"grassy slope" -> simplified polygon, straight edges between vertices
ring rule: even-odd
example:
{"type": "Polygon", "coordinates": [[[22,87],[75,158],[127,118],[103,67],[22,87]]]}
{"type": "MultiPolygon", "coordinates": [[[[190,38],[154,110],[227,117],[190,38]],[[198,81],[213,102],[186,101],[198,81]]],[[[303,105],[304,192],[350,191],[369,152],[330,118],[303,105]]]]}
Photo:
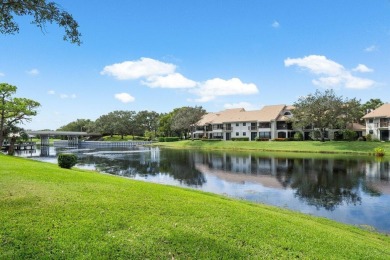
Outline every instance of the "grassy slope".
{"type": "Polygon", "coordinates": [[[315,141],[285,141],[259,142],[237,141],[206,141],[194,140],[196,141],[186,140],[188,141],[170,142],[164,143],[164,142],[154,144],[162,147],[181,148],[192,148],[212,150],[246,150],[269,151],[300,152],[331,153],[340,153],[363,154],[373,154],[374,148],[379,147],[384,147],[386,151],[390,151],[390,142],[362,142],[354,141],[356,142],[334,141],[323,142],[315,141]]]}
{"type": "Polygon", "coordinates": [[[227,259],[250,258],[310,258],[323,259],[390,258],[390,238],[384,235],[368,232],[354,227],[277,208],[239,201],[205,193],[173,187],[141,182],[85,171],[60,169],[56,165],[0,155],[0,259],[51,258],[122,258],[131,259],[158,258],[199,259],[222,258],[227,259]]]}

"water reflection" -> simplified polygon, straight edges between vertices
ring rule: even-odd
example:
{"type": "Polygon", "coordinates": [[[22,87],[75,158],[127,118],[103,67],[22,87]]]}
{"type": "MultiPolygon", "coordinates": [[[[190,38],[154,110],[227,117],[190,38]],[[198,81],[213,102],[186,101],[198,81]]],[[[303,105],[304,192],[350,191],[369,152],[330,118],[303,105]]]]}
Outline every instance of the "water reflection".
{"type": "Polygon", "coordinates": [[[379,230],[390,233],[390,161],[376,161],[372,158],[364,157],[355,157],[333,158],[329,156],[319,158],[297,157],[248,153],[207,152],[183,150],[160,150],[156,148],[139,148],[131,150],[122,148],[109,151],[105,150],[77,149],[66,151],[78,153],[79,160],[78,167],[86,168],[117,175],[154,182],[190,187],[253,201],[261,202],[330,218],[352,224],[373,226],[379,230]]]}

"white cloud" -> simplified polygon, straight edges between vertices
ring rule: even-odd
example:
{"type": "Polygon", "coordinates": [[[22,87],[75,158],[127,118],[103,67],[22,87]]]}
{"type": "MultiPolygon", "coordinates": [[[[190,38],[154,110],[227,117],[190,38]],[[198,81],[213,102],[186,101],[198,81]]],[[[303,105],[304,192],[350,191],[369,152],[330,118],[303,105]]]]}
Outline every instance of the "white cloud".
{"type": "Polygon", "coordinates": [[[195,81],[188,79],[181,74],[179,73],[172,73],[174,74],[169,74],[165,76],[152,76],[147,78],[146,81],[142,81],[143,84],[153,88],[159,87],[162,88],[192,88],[196,86],[197,84],[195,81]]]}
{"type": "Polygon", "coordinates": [[[278,21],[274,21],[271,26],[274,28],[279,28],[280,27],[280,23],[278,21]]]}
{"type": "Polygon", "coordinates": [[[6,75],[4,73],[0,72],[0,77],[4,77],[6,75]]]}
{"type": "Polygon", "coordinates": [[[363,50],[367,52],[372,52],[377,50],[377,46],[376,45],[372,45],[368,47],[363,50]]]}
{"type": "Polygon", "coordinates": [[[176,66],[172,64],[166,63],[156,60],[149,58],[144,58],[144,57],[139,60],[133,61],[127,61],[110,65],[104,67],[103,71],[101,71],[101,75],[107,75],[112,76],[120,80],[131,80],[154,76],[163,75],[174,73],[176,66]]]}
{"type": "Polygon", "coordinates": [[[55,91],[53,90],[49,90],[47,93],[50,95],[55,95],[55,91]]]}
{"type": "Polygon", "coordinates": [[[354,67],[353,71],[364,73],[371,72],[375,71],[373,69],[369,68],[365,65],[364,64],[359,64],[355,69],[354,67]]]}
{"type": "Polygon", "coordinates": [[[32,69],[28,71],[27,70],[27,74],[32,75],[30,76],[35,76],[39,74],[39,70],[35,68],[33,69],[32,69]]]}
{"type": "MultiPolygon", "coordinates": [[[[294,59],[288,58],[284,61],[285,66],[287,67],[295,65],[299,67],[307,70],[312,73],[318,75],[322,76],[312,81],[314,85],[331,88],[336,87],[343,87],[355,89],[365,89],[373,86],[376,82],[372,80],[353,76],[351,72],[338,63],[326,58],[325,56],[315,55],[311,55],[303,58],[298,58],[294,59]]],[[[366,72],[373,71],[364,65],[360,64],[352,71],[362,72],[366,72]]]]}
{"type": "Polygon", "coordinates": [[[226,109],[239,108],[243,108],[248,111],[253,110],[260,109],[260,106],[256,106],[250,103],[246,102],[241,102],[237,103],[230,103],[224,104],[224,108],[226,109]]]}
{"type": "Polygon", "coordinates": [[[233,78],[229,80],[226,80],[218,78],[213,78],[215,79],[208,80],[200,84],[198,88],[191,90],[191,92],[201,97],[195,101],[202,102],[206,102],[214,99],[218,96],[235,95],[247,95],[259,93],[256,85],[252,83],[245,83],[241,82],[241,80],[237,78],[233,78]]]}
{"type": "Polygon", "coordinates": [[[115,94],[115,98],[124,103],[127,103],[132,102],[136,99],[134,97],[127,93],[117,93],[119,94],[115,94]]]}
{"type": "Polygon", "coordinates": [[[67,98],[75,99],[77,96],[74,94],[69,95],[67,94],[60,94],[60,98],[63,99],[69,99],[67,98]]]}
{"type": "Polygon", "coordinates": [[[311,55],[303,58],[298,58],[294,59],[288,58],[284,61],[285,66],[288,67],[294,65],[307,69],[311,72],[315,74],[340,75],[338,74],[340,74],[345,70],[343,66],[333,61],[328,59],[324,56],[315,55],[311,55]]]}
{"type": "MultiPolygon", "coordinates": [[[[102,75],[107,75],[112,76],[120,80],[140,80],[140,83],[149,87],[154,88],[188,89],[189,93],[194,94],[199,97],[196,101],[201,102],[206,102],[214,99],[218,96],[233,95],[246,95],[258,93],[258,90],[255,84],[248,84],[241,82],[241,80],[237,78],[233,78],[229,80],[225,80],[218,78],[207,80],[203,82],[199,82],[192,80],[177,72],[176,71],[176,65],[159,61],[149,58],[143,58],[133,61],[127,61],[107,66],[101,72],[102,75]]],[[[123,96],[116,96],[118,99],[123,96]]]]}

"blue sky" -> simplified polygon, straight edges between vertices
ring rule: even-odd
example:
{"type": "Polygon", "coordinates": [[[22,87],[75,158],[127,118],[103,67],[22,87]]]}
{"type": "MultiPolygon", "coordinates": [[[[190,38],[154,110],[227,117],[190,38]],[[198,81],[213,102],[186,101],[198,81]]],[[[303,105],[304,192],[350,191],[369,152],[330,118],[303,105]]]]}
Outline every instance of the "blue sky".
{"type": "Polygon", "coordinates": [[[20,33],[15,35],[0,35],[0,80],[18,87],[17,96],[30,98],[40,102],[39,115],[23,127],[31,129],[55,129],[77,119],[95,119],[114,110],[153,110],[159,112],[168,112],[180,106],[202,106],[210,113],[233,107],[244,107],[249,110],[258,109],[265,105],[294,103],[299,97],[312,93],[317,89],[333,88],[337,94],[346,98],[357,98],[364,102],[372,98],[379,98],[385,102],[390,102],[390,1],[336,0],[265,1],[261,0],[171,0],[167,1],[145,0],[90,1],[62,0],[57,2],[79,22],[83,44],[79,46],[63,41],[63,29],[49,24],[43,32],[30,23],[31,17],[19,17],[20,33]]]}

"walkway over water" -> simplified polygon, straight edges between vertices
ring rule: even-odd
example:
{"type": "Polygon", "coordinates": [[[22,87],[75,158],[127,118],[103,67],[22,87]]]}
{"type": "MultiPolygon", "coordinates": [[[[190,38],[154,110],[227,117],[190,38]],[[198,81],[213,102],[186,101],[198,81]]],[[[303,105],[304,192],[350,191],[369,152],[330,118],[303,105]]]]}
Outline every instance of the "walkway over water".
{"type": "MultiPolygon", "coordinates": [[[[148,145],[154,142],[150,141],[82,141],[78,143],[78,147],[81,148],[106,148],[125,147],[131,147],[148,145]]],[[[65,141],[55,141],[54,143],[54,147],[65,147],[70,145],[65,141]]]]}
{"type": "Polygon", "coordinates": [[[58,136],[67,136],[69,145],[78,145],[79,143],[79,138],[85,136],[101,136],[100,134],[94,133],[81,132],[63,131],[26,131],[27,134],[30,135],[40,136],[41,142],[41,146],[48,146],[49,144],[49,137],[58,136]]]}

